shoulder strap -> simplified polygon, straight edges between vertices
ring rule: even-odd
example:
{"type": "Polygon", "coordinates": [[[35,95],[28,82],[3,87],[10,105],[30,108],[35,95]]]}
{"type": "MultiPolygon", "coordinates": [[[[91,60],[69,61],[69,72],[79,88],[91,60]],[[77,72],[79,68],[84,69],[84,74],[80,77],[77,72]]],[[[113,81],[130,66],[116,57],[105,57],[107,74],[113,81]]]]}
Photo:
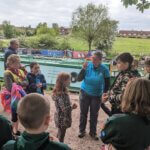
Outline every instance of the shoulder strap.
{"type": "Polygon", "coordinates": [[[49,142],[49,136],[47,139],[37,150],[43,150],[48,146],[49,142]]]}

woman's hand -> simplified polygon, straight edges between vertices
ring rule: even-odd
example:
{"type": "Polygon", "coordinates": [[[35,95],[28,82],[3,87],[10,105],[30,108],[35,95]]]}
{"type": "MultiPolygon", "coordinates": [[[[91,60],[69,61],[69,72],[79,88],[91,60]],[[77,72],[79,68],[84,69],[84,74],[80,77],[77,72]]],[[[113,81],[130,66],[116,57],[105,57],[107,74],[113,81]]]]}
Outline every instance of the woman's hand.
{"type": "Polygon", "coordinates": [[[81,68],[86,69],[88,65],[88,62],[84,62],[83,67],[81,68]]]}
{"type": "Polygon", "coordinates": [[[108,99],[108,93],[103,93],[102,98],[102,103],[105,103],[108,99]]]}
{"type": "Polygon", "coordinates": [[[76,103],[75,102],[72,106],[72,109],[76,109],[78,107],[76,103]]]}

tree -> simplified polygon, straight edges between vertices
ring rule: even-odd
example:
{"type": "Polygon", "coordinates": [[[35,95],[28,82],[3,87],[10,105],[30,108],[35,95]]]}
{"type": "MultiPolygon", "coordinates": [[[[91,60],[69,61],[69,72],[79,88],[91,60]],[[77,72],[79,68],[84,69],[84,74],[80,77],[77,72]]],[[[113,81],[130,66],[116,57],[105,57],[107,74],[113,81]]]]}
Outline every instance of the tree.
{"type": "MultiPolygon", "coordinates": [[[[77,34],[78,36],[87,41],[89,46],[89,50],[91,50],[91,47],[94,41],[95,43],[96,39],[98,39],[100,40],[101,35],[103,35],[102,31],[103,26],[102,25],[104,21],[106,26],[107,23],[109,23],[109,20],[111,21],[108,17],[108,12],[107,8],[103,5],[101,5],[97,6],[91,3],[84,7],[80,7],[73,13],[72,22],[73,33],[77,34]],[[107,19],[108,21],[106,21],[107,19]]],[[[108,30],[110,29],[112,28],[108,28],[108,30]]]]}
{"type": "Polygon", "coordinates": [[[143,13],[145,9],[149,9],[150,7],[150,1],[146,0],[120,0],[124,3],[123,4],[126,8],[130,5],[136,5],[136,8],[143,13]]]}
{"type": "Polygon", "coordinates": [[[49,28],[47,25],[47,23],[39,23],[36,29],[36,34],[39,35],[46,34],[50,34],[52,36],[56,36],[57,34],[54,28],[49,28]]]}
{"type": "Polygon", "coordinates": [[[97,49],[104,50],[108,50],[112,48],[112,45],[115,39],[117,32],[117,26],[118,22],[114,20],[111,20],[107,19],[103,21],[101,25],[100,31],[99,32],[101,33],[95,41],[94,44],[95,45],[97,49]]]}
{"type": "Polygon", "coordinates": [[[26,37],[27,36],[31,36],[35,35],[35,31],[36,33],[35,29],[31,28],[31,25],[29,25],[29,26],[25,28],[26,37]]]}
{"type": "Polygon", "coordinates": [[[3,21],[2,25],[4,36],[9,39],[9,38],[13,38],[15,35],[15,30],[13,26],[11,25],[9,21],[3,21]]]}
{"type": "Polygon", "coordinates": [[[52,27],[55,31],[58,36],[59,34],[59,25],[57,23],[53,23],[52,26],[52,27]]]}

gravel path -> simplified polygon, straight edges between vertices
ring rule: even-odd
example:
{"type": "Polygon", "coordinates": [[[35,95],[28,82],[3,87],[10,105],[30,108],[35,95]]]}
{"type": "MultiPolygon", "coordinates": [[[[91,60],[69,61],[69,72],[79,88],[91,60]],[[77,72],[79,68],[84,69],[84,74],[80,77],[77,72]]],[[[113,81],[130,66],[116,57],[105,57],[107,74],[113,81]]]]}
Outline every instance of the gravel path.
{"type": "MultiPolygon", "coordinates": [[[[77,94],[72,93],[70,94],[71,102],[74,103],[74,102],[78,104],[78,108],[72,112],[72,118],[73,122],[72,123],[72,127],[68,129],[65,138],[65,143],[69,145],[72,149],[73,150],[100,150],[100,147],[102,143],[101,140],[97,141],[92,140],[88,134],[89,132],[89,123],[88,121],[87,128],[87,134],[83,139],[79,139],[78,137],[79,115],[80,111],[79,106],[79,101],[78,99],[79,95],[77,94]]],[[[49,130],[52,135],[56,136],[57,130],[56,126],[55,128],[54,118],[53,120],[55,110],[55,106],[53,101],[50,96],[51,95],[47,93],[46,96],[48,96],[50,100],[51,106],[51,120],[50,125],[48,130],[49,130]]],[[[105,121],[107,117],[103,111],[101,110],[100,109],[99,113],[97,129],[99,135],[100,129],[102,125],[105,121]]],[[[0,105],[0,114],[2,114],[8,118],[9,119],[10,119],[10,115],[6,114],[2,109],[1,104],[0,105]]],[[[20,125],[19,129],[23,130],[23,127],[20,125]]]]}

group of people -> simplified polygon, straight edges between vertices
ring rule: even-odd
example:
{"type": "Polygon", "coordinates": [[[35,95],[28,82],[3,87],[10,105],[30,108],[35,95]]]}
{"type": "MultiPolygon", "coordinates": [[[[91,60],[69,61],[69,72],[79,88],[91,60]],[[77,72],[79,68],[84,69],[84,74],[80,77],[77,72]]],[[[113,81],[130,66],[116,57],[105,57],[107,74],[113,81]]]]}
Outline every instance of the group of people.
{"type": "MultiPolygon", "coordinates": [[[[118,150],[146,150],[150,145],[150,59],[145,60],[145,69],[147,73],[145,77],[141,77],[136,67],[136,62],[130,53],[121,53],[116,59],[118,74],[114,82],[110,86],[110,75],[109,68],[102,63],[102,54],[99,52],[94,52],[91,62],[85,62],[80,72],[79,72],[77,80],[82,82],[79,97],[80,112],[79,127],[79,138],[84,138],[86,135],[86,128],[89,108],[90,110],[90,125],[89,134],[93,140],[99,140],[99,138],[106,144],[105,146],[111,145],[113,147],[118,150]],[[97,126],[98,116],[100,108],[109,116],[99,136],[97,134],[97,126]],[[108,107],[105,103],[109,102],[112,107],[108,107]]],[[[58,128],[57,137],[60,143],[56,142],[52,136],[46,130],[48,129],[50,120],[50,103],[48,98],[44,96],[44,91],[46,88],[46,81],[44,76],[40,71],[40,67],[38,63],[34,62],[30,63],[30,72],[27,72],[25,68],[20,64],[20,59],[16,51],[19,46],[18,40],[11,40],[9,49],[6,51],[4,64],[5,68],[4,77],[5,87],[1,93],[1,100],[5,110],[11,112],[11,122],[7,120],[4,116],[0,115],[0,149],[6,150],[13,149],[24,150],[28,149],[33,150],[42,150],[46,149],[61,150],[71,150],[68,146],[63,143],[65,139],[66,130],[71,127],[72,121],[72,111],[78,107],[76,103],[71,104],[71,99],[68,90],[71,80],[71,74],[63,72],[58,75],[56,82],[51,95],[56,107],[54,118],[56,127],[58,128]],[[20,122],[24,128],[24,132],[22,134],[18,129],[18,122],[20,122]]]]}

